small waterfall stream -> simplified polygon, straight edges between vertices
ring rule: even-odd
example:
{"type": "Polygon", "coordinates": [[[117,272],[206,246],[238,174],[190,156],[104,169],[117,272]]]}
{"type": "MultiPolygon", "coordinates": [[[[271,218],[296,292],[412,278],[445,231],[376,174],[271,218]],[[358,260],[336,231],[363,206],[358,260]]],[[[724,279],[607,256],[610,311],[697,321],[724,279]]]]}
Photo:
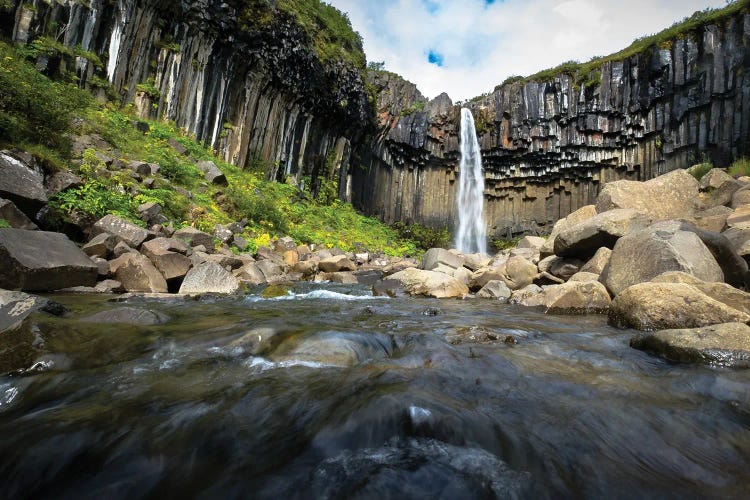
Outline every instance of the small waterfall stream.
{"type": "Polygon", "coordinates": [[[486,253],[487,235],[483,212],[484,202],[483,196],[484,182],[481,160],[481,151],[479,146],[473,117],[469,109],[461,108],[460,145],[461,157],[459,171],[458,212],[459,224],[455,244],[458,250],[465,253],[486,253]]]}

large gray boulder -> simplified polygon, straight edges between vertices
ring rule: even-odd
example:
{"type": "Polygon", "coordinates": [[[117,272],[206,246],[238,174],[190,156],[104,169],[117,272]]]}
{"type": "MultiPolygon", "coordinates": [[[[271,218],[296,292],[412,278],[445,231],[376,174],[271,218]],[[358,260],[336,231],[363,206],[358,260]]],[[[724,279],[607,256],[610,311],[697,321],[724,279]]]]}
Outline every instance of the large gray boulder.
{"type": "Polygon", "coordinates": [[[122,219],[114,215],[109,214],[97,221],[92,228],[92,236],[96,236],[104,233],[114,236],[118,242],[123,242],[133,249],[138,249],[143,242],[149,237],[148,231],[143,228],[122,219]]]}
{"type": "Polygon", "coordinates": [[[593,217],[597,214],[596,207],[593,205],[588,205],[578,209],[566,217],[557,221],[553,227],[550,235],[540,249],[541,256],[544,257],[554,254],[554,246],[557,235],[569,227],[573,226],[593,217]]]}
{"type": "Polygon", "coordinates": [[[467,286],[451,276],[439,272],[409,268],[389,276],[389,281],[394,281],[400,283],[404,290],[411,295],[418,295],[439,298],[463,298],[470,292],[467,286]]]}
{"type": "Polygon", "coordinates": [[[519,304],[529,307],[543,307],[547,312],[555,314],[580,314],[603,313],[608,310],[611,300],[606,288],[597,281],[571,281],[563,284],[544,287],[542,292],[524,299],[519,304]]]}
{"type": "Polygon", "coordinates": [[[657,283],[649,282],[634,285],[617,295],[610,306],[609,323],[615,326],[651,331],[655,330],[688,328],[695,328],[729,322],[750,322],[750,315],[709,297],[694,286],[683,283],[657,283]]]}
{"type": "Polygon", "coordinates": [[[46,204],[48,200],[44,186],[44,176],[42,171],[34,165],[29,155],[17,154],[3,149],[0,153],[0,197],[10,200],[23,212],[29,217],[33,219],[41,208],[46,204]]]}
{"type": "Polygon", "coordinates": [[[39,291],[48,291],[80,286],[94,286],[97,280],[98,270],[96,264],[63,234],[57,233],[16,229],[0,229],[0,288],[12,290],[39,291]]]}
{"type": "Polygon", "coordinates": [[[323,259],[318,263],[318,267],[322,272],[331,273],[335,272],[356,271],[356,264],[344,255],[340,255],[323,259]]]}
{"type": "Polygon", "coordinates": [[[240,268],[233,272],[234,276],[240,280],[240,282],[252,285],[257,285],[265,283],[268,281],[264,274],[255,262],[247,262],[240,268]]]}
{"type": "Polygon", "coordinates": [[[680,272],[668,272],[658,276],[650,281],[658,283],[685,283],[694,286],[703,293],[716,300],[745,313],[750,314],[750,293],[745,292],[725,283],[713,282],[706,282],[686,273],[680,272]]]}
{"type": "Polygon", "coordinates": [[[202,245],[207,249],[213,249],[215,245],[213,236],[209,234],[192,227],[186,227],[176,231],[173,236],[175,238],[181,240],[189,245],[189,246],[194,247],[202,245]]]}
{"type": "Polygon", "coordinates": [[[575,257],[586,260],[592,257],[600,247],[612,248],[618,239],[632,232],[644,229],[649,226],[650,222],[649,218],[634,209],[614,209],[597,215],[587,220],[569,227],[558,234],[554,243],[554,251],[556,255],[566,257],[575,257]]]}
{"type": "Polygon", "coordinates": [[[154,265],[161,273],[170,285],[177,282],[185,276],[192,265],[191,259],[184,255],[188,250],[187,246],[182,241],[172,238],[157,238],[143,244],[141,250],[143,254],[149,258],[154,265]]]}
{"type": "Polygon", "coordinates": [[[511,290],[518,290],[532,284],[538,273],[538,267],[524,258],[515,256],[508,259],[504,265],[500,266],[502,273],[502,279],[511,290]]]}
{"type": "Polygon", "coordinates": [[[604,247],[598,250],[590,260],[581,267],[580,272],[585,272],[597,274],[601,274],[611,258],[611,249],[604,247]]]}
{"type": "Polygon", "coordinates": [[[39,228],[20,210],[16,206],[12,201],[0,198],[0,218],[8,222],[11,227],[17,229],[35,230],[39,228]]]}
{"type": "Polygon", "coordinates": [[[750,368],[750,326],[743,323],[726,323],[691,329],[673,329],[641,334],[631,339],[630,345],[635,348],[659,355],[670,361],[677,362],[697,363],[738,368],[750,368]]]}
{"type": "Polygon", "coordinates": [[[746,185],[746,186],[742,188],[735,192],[732,198],[731,207],[736,209],[744,205],[750,204],[750,185],[746,185]]]}
{"type": "Polygon", "coordinates": [[[101,233],[94,237],[88,242],[82,246],[82,251],[90,257],[96,257],[104,259],[108,258],[113,251],[118,242],[116,237],[107,233],[101,233]]]}
{"type": "Polygon", "coordinates": [[[680,222],[674,220],[655,224],[648,228],[625,236],[616,243],[609,262],[602,274],[602,281],[613,295],[617,295],[630,286],[647,281],[667,271],[682,271],[697,277],[702,280],[716,282],[724,281],[724,275],[721,268],[712,254],[695,233],[683,230],[680,222]]]}
{"type": "Polygon", "coordinates": [[[18,291],[0,290],[0,334],[19,325],[31,314],[40,311],[59,316],[65,311],[63,306],[49,299],[33,295],[18,291]]]}
{"type": "Polygon", "coordinates": [[[464,263],[464,258],[442,248],[432,248],[425,253],[422,260],[422,268],[426,270],[434,270],[439,266],[446,266],[455,269],[462,267],[464,263]]]}
{"type": "Polygon", "coordinates": [[[168,286],[165,279],[148,258],[138,253],[127,253],[110,262],[110,266],[116,280],[120,282],[125,290],[129,292],[164,293],[168,292],[168,286]]]}
{"type": "Polygon", "coordinates": [[[692,217],[699,203],[699,183],[694,177],[684,170],[678,169],[645,182],[624,180],[612,182],[605,185],[597,198],[596,205],[596,211],[600,213],[615,209],[634,209],[653,220],[661,220],[692,217]]]}
{"type": "Polygon", "coordinates": [[[233,294],[239,292],[241,287],[239,281],[229,272],[216,263],[208,261],[190,270],[183,281],[179,291],[180,294],[202,294],[206,293],[229,294],[233,294]]]}
{"type": "Polygon", "coordinates": [[[512,292],[502,280],[491,280],[477,293],[477,297],[492,299],[496,299],[505,302],[510,298],[512,292]]]}
{"type": "Polygon", "coordinates": [[[220,185],[227,186],[228,184],[226,177],[220,169],[216,165],[213,161],[201,161],[196,165],[204,174],[205,179],[209,182],[216,185],[220,185]]]}
{"type": "Polygon", "coordinates": [[[742,184],[736,180],[722,169],[714,168],[700,179],[700,198],[704,206],[708,208],[726,205],[731,203],[734,193],[742,187],[742,184]]]}

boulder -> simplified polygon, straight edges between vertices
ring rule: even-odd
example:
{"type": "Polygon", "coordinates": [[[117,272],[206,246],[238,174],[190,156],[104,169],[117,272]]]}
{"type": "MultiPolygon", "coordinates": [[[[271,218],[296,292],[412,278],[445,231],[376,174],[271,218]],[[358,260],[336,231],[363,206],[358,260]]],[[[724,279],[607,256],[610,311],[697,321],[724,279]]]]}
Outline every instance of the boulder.
{"type": "Polygon", "coordinates": [[[487,267],[479,269],[470,275],[469,288],[474,291],[477,291],[487,285],[490,281],[499,280],[504,281],[505,270],[504,267],[504,262],[501,266],[493,267],[487,267]]]}
{"type": "Polygon", "coordinates": [[[546,242],[545,238],[534,236],[525,236],[520,239],[516,245],[516,248],[527,248],[536,250],[537,252],[543,247],[546,242]]]}
{"type": "Polygon", "coordinates": [[[139,205],[138,210],[141,220],[142,220],[150,225],[161,224],[168,220],[162,213],[162,207],[158,203],[152,202],[147,202],[139,205]]]}
{"type": "Polygon", "coordinates": [[[276,348],[283,338],[279,331],[273,328],[267,327],[257,327],[245,333],[240,337],[229,344],[229,347],[241,349],[242,351],[255,356],[259,356],[267,354],[276,348]]]}
{"type": "Polygon", "coordinates": [[[291,250],[287,250],[282,254],[283,260],[285,265],[291,268],[295,267],[299,261],[299,255],[296,249],[291,250]]]}
{"type": "Polygon", "coordinates": [[[284,270],[282,266],[271,260],[261,260],[257,262],[257,266],[267,281],[273,281],[279,278],[284,275],[284,270]]]}
{"type": "Polygon", "coordinates": [[[631,347],[653,353],[673,362],[697,363],[736,368],[750,368],[750,326],[742,323],[734,322],[689,329],[672,329],[640,334],[632,339],[630,343],[631,347]]]}
{"type": "Polygon", "coordinates": [[[697,228],[708,231],[715,232],[720,232],[725,230],[727,218],[734,212],[731,208],[723,206],[717,206],[697,213],[692,220],[697,228]]]}
{"type": "Polygon", "coordinates": [[[19,155],[3,149],[0,153],[0,197],[10,200],[26,215],[33,219],[41,208],[46,204],[48,200],[44,185],[44,179],[43,172],[32,163],[25,160],[24,155],[19,155]]]}
{"type": "Polygon", "coordinates": [[[318,271],[318,262],[315,258],[310,260],[300,261],[293,267],[293,271],[301,274],[305,277],[309,277],[315,275],[318,271]]]}
{"type": "Polygon", "coordinates": [[[234,239],[234,233],[228,228],[221,225],[217,225],[214,229],[214,237],[220,241],[225,244],[231,244],[234,239]]]}
{"type": "Polygon", "coordinates": [[[600,247],[612,248],[619,238],[632,232],[644,229],[650,224],[650,220],[644,215],[633,209],[614,209],[597,215],[583,222],[569,227],[558,234],[554,243],[554,251],[556,255],[566,257],[575,257],[586,260],[592,257],[600,247]]]}
{"type": "Polygon", "coordinates": [[[117,243],[117,238],[110,234],[106,233],[102,233],[96,236],[95,236],[87,243],[82,248],[83,252],[92,257],[98,257],[104,259],[106,259],[112,252],[117,243]]]}
{"type": "Polygon", "coordinates": [[[320,273],[323,274],[316,277],[315,281],[326,281],[334,283],[345,284],[358,284],[359,282],[357,278],[353,272],[335,272],[331,273],[320,273]]]}
{"type": "Polygon", "coordinates": [[[141,252],[145,255],[150,257],[150,256],[167,252],[175,252],[184,255],[188,254],[190,252],[190,248],[181,240],[174,238],[159,237],[146,242],[142,245],[141,252]]]}
{"type": "Polygon", "coordinates": [[[92,228],[92,236],[96,236],[104,233],[114,236],[118,242],[122,242],[134,249],[138,249],[143,242],[150,236],[147,230],[124,220],[116,216],[109,214],[97,221],[92,228]]]}
{"type": "Polygon", "coordinates": [[[186,227],[176,231],[173,236],[175,238],[181,240],[186,243],[191,247],[196,247],[202,245],[207,249],[213,249],[215,246],[213,236],[209,234],[192,227],[186,227]]]}
{"type": "Polygon", "coordinates": [[[681,328],[695,328],[729,322],[741,322],[746,323],[750,321],[750,314],[742,312],[710,297],[692,285],[681,283],[659,283],[647,282],[634,285],[617,294],[610,307],[609,323],[615,326],[643,330],[657,330],[681,328]]]}
{"type": "Polygon", "coordinates": [[[520,304],[525,300],[529,298],[538,294],[542,293],[543,289],[537,285],[531,284],[519,290],[513,291],[510,298],[508,302],[512,304],[520,304]]]}
{"type": "Polygon", "coordinates": [[[481,268],[488,266],[491,260],[491,257],[485,254],[478,254],[464,254],[464,261],[463,266],[473,272],[481,268]]]}
{"type": "Polygon", "coordinates": [[[387,276],[391,275],[409,268],[416,268],[418,265],[416,261],[412,259],[408,258],[403,258],[390,263],[383,268],[383,273],[387,276]]]}
{"type": "Polygon", "coordinates": [[[706,231],[699,229],[689,222],[685,221],[681,221],[680,226],[682,230],[695,233],[709,250],[721,268],[724,275],[724,281],[735,287],[743,287],[750,288],[750,272],[748,272],[748,264],[738,253],[735,249],[731,241],[723,234],[706,231]]]}
{"type": "Polygon", "coordinates": [[[422,270],[414,268],[410,268],[391,275],[388,280],[399,282],[406,292],[412,295],[419,295],[438,298],[464,298],[469,292],[467,286],[452,277],[442,273],[426,270],[422,270]]]}
{"type": "Polygon", "coordinates": [[[187,273],[192,266],[191,259],[179,253],[157,248],[144,253],[161,273],[169,284],[177,282],[184,278],[187,273]]]}
{"type": "Polygon", "coordinates": [[[18,291],[12,291],[0,289],[0,334],[19,325],[31,314],[39,311],[44,312],[58,316],[65,312],[65,308],[61,305],[49,299],[33,295],[18,291]]]}
{"type": "Polygon", "coordinates": [[[509,257],[521,257],[525,259],[534,264],[537,264],[540,260],[540,254],[538,250],[533,248],[514,248],[509,251],[509,257]]]}
{"type": "Polygon", "coordinates": [[[126,291],[119,281],[108,279],[98,282],[94,288],[94,291],[98,293],[122,293],[126,291]]]}
{"type": "Polygon", "coordinates": [[[464,262],[464,258],[449,251],[441,248],[432,248],[425,253],[422,260],[422,268],[426,270],[434,270],[439,266],[446,266],[455,269],[463,267],[464,262]]]}
{"type": "Polygon", "coordinates": [[[500,340],[504,340],[509,343],[515,343],[507,339],[514,337],[502,333],[502,331],[496,331],[480,326],[471,326],[467,327],[460,327],[456,328],[455,332],[447,333],[444,338],[450,345],[475,344],[480,344],[496,342],[500,340]]]}
{"type": "Polygon", "coordinates": [[[228,182],[226,177],[223,173],[216,165],[213,161],[201,161],[196,164],[197,168],[204,172],[204,176],[207,181],[213,184],[227,186],[228,182]]]}
{"type": "Polygon", "coordinates": [[[45,180],[44,186],[48,197],[51,197],[66,190],[76,188],[83,185],[83,180],[78,176],[68,171],[59,171],[48,177],[45,180]]]}
{"type": "Polygon", "coordinates": [[[117,243],[112,251],[112,258],[118,258],[125,254],[130,253],[139,253],[124,242],[120,241],[121,242],[117,243]]]}
{"type": "Polygon", "coordinates": [[[0,287],[11,290],[40,291],[48,291],[79,286],[94,286],[99,272],[96,264],[71,241],[63,234],[57,233],[15,229],[0,229],[0,287]]]}
{"type": "Polygon", "coordinates": [[[299,363],[340,367],[349,367],[369,359],[380,359],[390,354],[394,348],[379,336],[370,334],[366,335],[358,334],[331,332],[320,332],[302,338],[294,337],[286,339],[273,353],[270,357],[273,361],[284,363],[299,363]]]}
{"type": "Polygon", "coordinates": [[[569,280],[571,276],[579,272],[584,263],[580,260],[575,258],[564,258],[555,256],[552,260],[548,261],[544,267],[546,268],[543,272],[547,272],[552,275],[565,281],[569,280]]]}
{"type": "Polygon", "coordinates": [[[481,298],[496,299],[505,302],[510,298],[512,292],[502,280],[492,280],[487,283],[476,295],[481,298]]]}
{"type": "Polygon", "coordinates": [[[227,271],[218,264],[214,262],[206,262],[190,270],[183,281],[179,291],[180,294],[202,294],[206,293],[233,294],[240,291],[240,283],[231,273],[227,271]]]}
{"type": "MultiPolygon", "coordinates": [[[[735,209],[741,207],[741,206],[750,204],[750,185],[748,185],[735,192],[732,198],[731,207],[735,209]]],[[[0,195],[2,194],[0,191],[0,195]]]]}
{"type": "Polygon", "coordinates": [[[120,307],[114,309],[106,310],[80,319],[81,322],[103,324],[127,324],[141,326],[152,326],[166,323],[171,319],[165,314],[155,311],[131,307],[120,307]]]}
{"type": "Polygon", "coordinates": [[[0,219],[5,220],[13,228],[18,229],[35,230],[39,228],[20,210],[16,206],[12,201],[0,198],[0,219]]]}
{"type": "Polygon", "coordinates": [[[667,271],[683,271],[693,275],[704,281],[724,281],[724,275],[714,256],[695,233],[683,230],[680,222],[674,220],[655,224],[647,229],[630,234],[620,239],[613,250],[610,260],[602,274],[602,281],[614,296],[635,284],[645,282],[667,271]]]}
{"type": "Polygon", "coordinates": [[[750,204],[744,205],[737,208],[730,214],[728,216],[726,220],[726,224],[728,228],[745,230],[750,228],[750,204]]]}
{"type": "Polygon", "coordinates": [[[147,257],[137,253],[127,253],[109,263],[116,280],[120,282],[126,291],[131,292],[164,293],[168,292],[167,282],[163,276],[147,257]]]}
{"type": "Polygon", "coordinates": [[[267,279],[256,263],[252,262],[248,262],[238,269],[233,272],[234,275],[240,282],[252,285],[259,285],[267,282],[267,279]]]}
{"type": "Polygon", "coordinates": [[[591,259],[580,268],[580,272],[593,273],[600,275],[608,263],[611,257],[612,250],[608,248],[604,247],[598,250],[591,259]]]}
{"type": "Polygon", "coordinates": [[[699,186],[701,192],[700,197],[702,204],[708,208],[721,206],[731,204],[734,193],[742,187],[742,184],[729,175],[722,169],[715,168],[702,177],[699,186]]]}
{"type": "Polygon", "coordinates": [[[502,279],[511,290],[518,290],[532,284],[538,272],[537,266],[522,257],[510,257],[505,264],[502,279]]]}
{"type": "Polygon", "coordinates": [[[750,314],[750,293],[745,292],[725,283],[711,282],[706,282],[684,272],[668,272],[658,276],[650,281],[658,283],[683,283],[691,285],[697,288],[703,293],[716,300],[745,313],[750,314]]]}
{"type": "Polygon", "coordinates": [[[542,292],[522,300],[519,304],[529,307],[543,307],[548,312],[558,314],[576,314],[605,313],[609,307],[611,300],[609,294],[604,286],[597,281],[571,281],[564,284],[545,287],[542,292]]]}
{"type": "Polygon", "coordinates": [[[748,264],[750,264],[750,229],[730,229],[721,234],[727,238],[735,251],[739,256],[745,259],[748,264]]]}
{"type": "Polygon", "coordinates": [[[318,266],[321,271],[327,273],[349,271],[356,271],[356,264],[344,255],[339,255],[323,259],[319,262],[318,266]]]}
{"type": "Polygon", "coordinates": [[[554,243],[558,234],[569,227],[576,225],[596,215],[597,213],[595,205],[588,205],[578,209],[566,217],[557,221],[553,227],[551,234],[546,240],[544,244],[540,249],[541,256],[544,257],[554,254],[554,243]]]}
{"type": "MultiPolygon", "coordinates": [[[[290,237],[286,236],[280,238],[273,243],[273,248],[276,253],[282,254],[287,251],[297,250],[296,242],[290,237]]],[[[306,253],[310,253],[308,248],[308,252],[306,253]]]]}
{"type": "Polygon", "coordinates": [[[599,281],[600,275],[588,272],[579,272],[570,277],[568,281],[572,282],[576,282],[599,281]]]}
{"type": "Polygon", "coordinates": [[[374,269],[370,270],[360,270],[353,273],[357,280],[357,283],[361,285],[371,286],[383,278],[384,275],[382,271],[374,269]]]}
{"type": "Polygon", "coordinates": [[[384,279],[374,283],[372,290],[374,296],[379,297],[389,297],[393,298],[400,297],[407,295],[406,291],[403,285],[400,281],[391,279],[384,279]]]}
{"type": "Polygon", "coordinates": [[[645,182],[622,180],[606,184],[597,198],[596,205],[597,212],[601,213],[616,209],[634,209],[654,221],[660,220],[692,217],[696,210],[699,200],[699,185],[697,180],[685,170],[678,169],[645,182]]]}

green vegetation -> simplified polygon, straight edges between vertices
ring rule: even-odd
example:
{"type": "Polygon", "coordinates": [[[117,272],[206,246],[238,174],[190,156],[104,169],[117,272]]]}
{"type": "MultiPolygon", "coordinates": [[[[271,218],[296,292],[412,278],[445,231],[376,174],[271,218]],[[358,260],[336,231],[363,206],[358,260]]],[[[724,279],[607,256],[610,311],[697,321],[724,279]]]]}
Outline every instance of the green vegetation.
{"type": "Polygon", "coordinates": [[[515,238],[507,239],[503,238],[493,239],[491,242],[491,246],[497,251],[509,250],[513,248],[517,245],[521,238],[516,236],[515,238]]]}
{"type": "Polygon", "coordinates": [[[4,219],[1,219],[0,217],[0,229],[5,228],[10,228],[12,227],[9,222],[4,219]]]}
{"type": "Polygon", "coordinates": [[[688,172],[699,181],[714,167],[708,156],[704,154],[701,159],[701,163],[694,165],[688,169],[688,172]]]}
{"type": "Polygon", "coordinates": [[[445,248],[449,247],[451,242],[450,234],[446,228],[440,229],[432,229],[417,223],[405,224],[401,222],[397,222],[393,227],[397,230],[400,236],[405,239],[413,241],[420,250],[427,250],[438,247],[445,248]]]}
{"type": "MultiPolygon", "coordinates": [[[[31,152],[40,159],[47,170],[70,169],[85,181],[82,186],[59,193],[50,200],[52,219],[60,223],[84,219],[92,221],[111,213],[141,225],[137,208],[142,203],[155,202],[162,206],[163,212],[176,227],[191,225],[211,233],[217,224],[226,224],[246,218],[248,223],[244,236],[249,242],[247,250],[251,251],[279,236],[289,235],[299,243],[314,243],[349,250],[364,247],[392,255],[415,255],[419,253],[415,241],[400,236],[398,231],[373,218],[361,216],[351,205],[336,200],[336,182],[323,180],[316,197],[309,192],[309,178],[304,191],[294,185],[265,181],[265,171],[270,167],[259,156],[256,160],[258,170],[239,168],[222,161],[211,151],[188,137],[172,123],[148,121],[148,131],[144,133],[134,126],[139,120],[130,106],[100,105],[89,94],[73,85],[53,81],[38,72],[25,56],[5,43],[0,44],[0,147],[18,147],[31,152]],[[71,158],[69,134],[101,136],[117,153],[87,149],[80,158],[71,158]],[[160,169],[149,186],[138,181],[125,165],[130,159],[159,164],[160,169]],[[211,160],[224,172],[230,187],[208,185],[194,161],[211,160]],[[168,143],[175,140],[187,149],[187,155],[181,155],[168,143]]],[[[333,155],[327,159],[327,170],[333,170],[333,155]]]]}
{"type": "Polygon", "coordinates": [[[729,175],[736,176],[750,176],[750,158],[742,157],[733,162],[728,169],[729,175]]]}
{"type": "Polygon", "coordinates": [[[352,27],[348,16],[329,4],[318,0],[246,0],[246,5],[239,18],[241,27],[259,29],[265,29],[271,26],[276,18],[279,11],[285,14],[296,22],[305,31],[312,41],[318,58],[325,64],[337,61],[344,61],[360,69],[364,69],[366,65],[366,60],[363,50],[361,37],[352,27]]]}
{"type": "Polygon", "coordinates": [[[406,116],[418,112],[423,112],[426,103],[423,101],[417,101],[404,108],[401,112],[401,116],[406,116]]]}

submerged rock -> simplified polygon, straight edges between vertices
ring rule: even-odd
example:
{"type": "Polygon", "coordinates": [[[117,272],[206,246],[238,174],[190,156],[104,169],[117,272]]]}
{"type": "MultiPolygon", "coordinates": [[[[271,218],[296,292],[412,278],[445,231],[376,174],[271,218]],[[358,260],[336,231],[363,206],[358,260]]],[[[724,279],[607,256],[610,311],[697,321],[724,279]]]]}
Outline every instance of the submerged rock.
{"type": "Polygon", "coordinates": [[[639,335],[633,338],[630,343],[632,347],[657,354],[668,360],[678,362],[698,363],[739,368],[750,368],[750,326],[742,323],[724,323],[693,329],[679,329],[665,330],[639,335]]]}
{"type": "Polygon", "coordinates": [[[167,315],[159,312],[143,309],[131,307],[121,307],[119,308],[102,311],[80,319],[80,322],[105,324],[114,323],[118,323],[142,326],[152,326],[166,323],[171,319],[167,315]]]}
{"type": "Polygon", "coordinates": [[[323,332],[301,338],[289,338],[281,345],[271,357],[272,361],[296,363],[303,362],[335,367],[349,367],[368,360],[379,359],[392,355],[393,347],[385,336],[369,334],[365,335],[334,332],[323,332]]]}
{"type": "Polygon", "coordinates": [[[61,305],[49,299],[17,291],[4,290],[0,289],[0,333],[4,332],[21,324],[23,320],[33,313],[41,311],[58,316],[65,312],[65,308],[61,305]]]}

